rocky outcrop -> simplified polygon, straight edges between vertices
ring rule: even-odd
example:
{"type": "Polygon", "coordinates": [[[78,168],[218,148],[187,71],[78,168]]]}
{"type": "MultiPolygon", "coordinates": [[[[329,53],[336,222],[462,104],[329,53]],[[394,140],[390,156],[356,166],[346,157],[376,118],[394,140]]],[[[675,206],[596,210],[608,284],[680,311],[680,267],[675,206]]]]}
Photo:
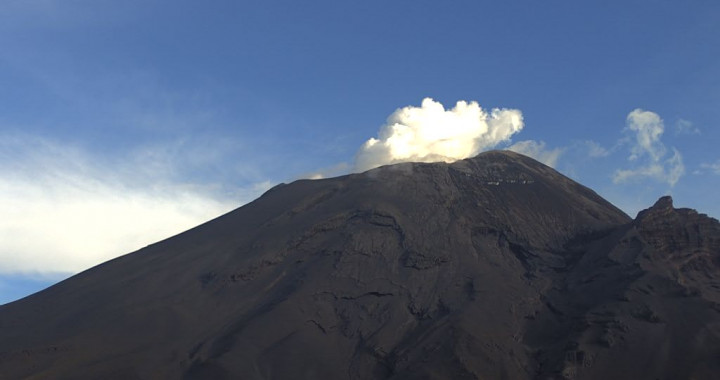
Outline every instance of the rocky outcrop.
{"type": "Polygon", "coordinates": [[[678,209],[673,208],[673,199],[669,196],[664,196],[657,201],[654,206],[639,213],[636,219],[635,223],[643,239],[658,251],[668,255],[669,259],[682,261],[686,259],[696,260],[705,255],[708,259],[707,263],[717,267],[720,250],[720,223],[715,219],[691,209],[684,208],[678,209]]]}

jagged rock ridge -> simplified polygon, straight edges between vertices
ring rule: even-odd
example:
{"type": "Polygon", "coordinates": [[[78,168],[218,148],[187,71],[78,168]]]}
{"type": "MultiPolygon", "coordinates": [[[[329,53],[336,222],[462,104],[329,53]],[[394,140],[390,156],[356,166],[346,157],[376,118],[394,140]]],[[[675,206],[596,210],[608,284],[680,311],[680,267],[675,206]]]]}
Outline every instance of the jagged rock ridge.
{"type": "Polygon", "coordinates": [[[99,266],[24,300],[0,307],[0,378],[237,378],[260,379],[334,378],[528,379],[565,378],[712,378],[720,374],[720,285],[718,281],[720,226],[716,220],[688,209],[674,209],[668,197],[632,219],[590,190],[533,160],[511,152],[490,152],[451,164],[399,164],[343,177],[277,186],[252,203],[187,232],[99,266]]]}

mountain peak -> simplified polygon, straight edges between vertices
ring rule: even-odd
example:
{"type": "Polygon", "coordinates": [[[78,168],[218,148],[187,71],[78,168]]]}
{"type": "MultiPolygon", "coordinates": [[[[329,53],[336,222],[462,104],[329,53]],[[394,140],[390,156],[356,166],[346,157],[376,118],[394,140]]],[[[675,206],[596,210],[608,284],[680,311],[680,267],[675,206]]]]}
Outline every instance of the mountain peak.
{"type": "Polygon", "coordinates": [[[671,196],[667,195],[661,197],[650,207],[646,209],[640,211],[637,215],[635,219],[636,223],[640,223],[646,219],[650,219],[658,217],[662,218],[668,216],[676,211],[673,204],[673,200],[671,196]]]}
{"type": "Polygon", "coordinates": [[[717,235],[720,231],[720,225],[717,220],[690,208],[674,208],[672,196],[663,196],[651,207],[639,212],[634,222],[642,237],[659,252],[663,253],[665,257],[672,257],[684,254],[686,262],[700,252],[713,252],[720,249],[720,242],[717,235]]]}
{"type": "Polygon", "coordinates": [[[659,198],[657,202],[651,207],[654,209],[674,209],[673,206],[673,200],[671,196],[667,195],[659,198]]]}
{"type": "Polygon", "coordinates": [[[335,378],[339,379],[470,378],[640,378],[645,377],[712,378],[720,341],[712,326],[718,320],[705,298],[714,281],[714,264],[720,243],[717,223],[700,218],[700,231],[686,226],[684,209],[674,210],[670,198],[662,198],[637,223],[594,192],[531,158],[510,151],[492,151],[452,163],[405,163],[320,181],[302,180],[273,188],[253,202],[187,232],[96,267],[30,297],[0,307],[0,374],[9,378],[49,377],[56,378],[247,378],[258,379],[335,378]],[[685,264],[688,275],[681,280],[667,275],[674,269],[638,265],[637,258],[652,250],[695,250],[703,248],[701,260],[685,264]],[[708,290],[693,298],[678,298],[679,289],[698,283],[693,267],[707,268],[708,290]],[[699,341],[688,325],[710,337],[699,341]],[[654,349],[676,345],[670,358],[665,350],[654,349]],[[660,321],[669,334],[657,334],[660,321]],[[677,324],[683,333],[672,333],[677,324]]]}

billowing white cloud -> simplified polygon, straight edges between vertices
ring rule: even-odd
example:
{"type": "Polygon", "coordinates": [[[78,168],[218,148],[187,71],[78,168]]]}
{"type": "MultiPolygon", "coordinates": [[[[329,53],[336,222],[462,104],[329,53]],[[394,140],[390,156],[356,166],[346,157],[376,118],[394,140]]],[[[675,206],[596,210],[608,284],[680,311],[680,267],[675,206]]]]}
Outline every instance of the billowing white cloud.
{"type": "Polygon", "coordinates": [[[387,164],[412,161],[419,162],[435,162],[439,161],[450,162],[474,156],[482,151],[494,148],[500,143],[509,141],[512,135],[523,129],[523,114],[517,109],[492,109],[489,113],[482,109],[477,102],[458,101],[454,108],[446,110],[442,104],[426,97],[420,107],[408,106],[397,110],[388,117],[386,124],[381,127],[377,138],[372,138],[366,141],[357,153],[355,159],[355,171],[361,171],[387,164]]]}
{"type": "Polygon", "coordinates": [[[551,149],[546,148],[546,145],[544,141],[525,140],[516,143],[507,148],[510,150],[531,157],[544,164],[551,167],[555,167],[560,156],[563,152],[563,149],[559,148],[551,149]]]}
{"type": "Polygon", "coordinates": [[[80,150],[41,140],[27,141],[6,138],[0,146],[0,229],[0,273],[74,273],[183,231],[231,210],[269,187],[270,183],[261,183],[247,190],[245,199],[218,196],[214,189],[172,180],[163,172],[150,173],[147,169],[153,167],[152,163],[132,160],[109,167],[100,163],[101,159],[80,150]]]}
{"type": "Polygon", "coordinates": [[[668,151],[661,139],[664,132],[664,123],[657,113],[636,109],[628,114],[626,132],[634,135],[628,159],[634,166],[633,168],[617,170],[613,178],[614,182],[618,183],[645,178],[650,178],[674,186],[685,172],[682,156],[677,149],[671,148],[672,154],[668,156],[668,151]]]}

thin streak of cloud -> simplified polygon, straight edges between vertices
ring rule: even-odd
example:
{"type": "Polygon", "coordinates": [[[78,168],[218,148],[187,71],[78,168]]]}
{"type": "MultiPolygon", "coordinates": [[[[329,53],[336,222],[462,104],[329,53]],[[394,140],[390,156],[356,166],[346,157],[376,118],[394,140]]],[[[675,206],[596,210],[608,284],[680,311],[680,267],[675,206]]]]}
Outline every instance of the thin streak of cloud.
{"type": "MultiPolygon", "coordinates": [[[[703,169],[706,169],[711,171],[713,174],[720,175],[720,160],[719,160],[714,163],[703,163],[699,166],[703,169]]],[[[700,171],[699,170],[698,174],[702,174],[704,172],[700,171]]]]}
{"type": "Polygon", "coordinates": [[[351,169],[351,165],[347,163],[343,162],[338,164],[327,167],[308,173],[298,176],[298,178],[303,179],[321,179],[333,177],[345,174],[351,169]]]}
{"type": "Polygon", "coordinates": [[[563,148],[548,149],[544,141],[525,140],[515,143],[506,149],[529,156],[546,165],[555,168],[558,160],[564,150],[563,148]]]}
{"type": "Polygon", "coordinates": [[[700,129],[695,126],[693,122],[683,119],[678,119],[675,124],[675,133],[681,135],[698,135],[701,133],[700,129]]]}
{"type": "Polygon", "coordinates": [[[581,144],[588,157],[593,158],[600,158],[609,156],[611,154],[611,150],[609,150],[603,147],[598,143],[590,140],[586,140],[581,144]]]}

